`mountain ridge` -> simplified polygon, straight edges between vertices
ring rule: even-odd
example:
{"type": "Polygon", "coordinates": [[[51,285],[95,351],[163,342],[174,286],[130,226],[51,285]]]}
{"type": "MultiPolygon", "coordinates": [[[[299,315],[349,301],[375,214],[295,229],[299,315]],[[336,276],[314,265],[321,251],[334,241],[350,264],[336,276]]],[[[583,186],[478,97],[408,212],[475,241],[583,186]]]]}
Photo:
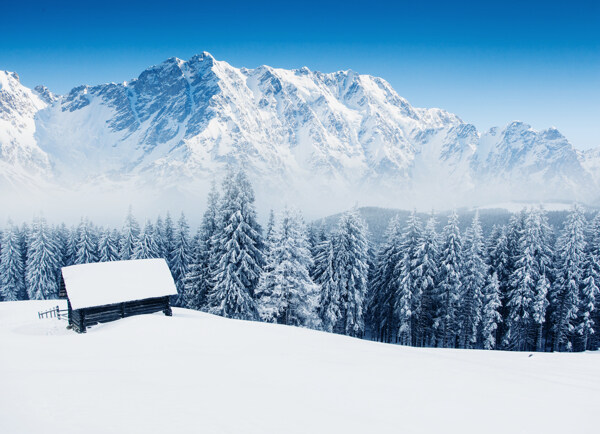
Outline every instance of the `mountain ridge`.
{"type": "Polygon", "coordinates": [[[204,51],[186,61],[175,57],[145,69],[137,78],[121,83],[76,86],[67,95],[57,96],[41,85],[29,90],[7,72],[0,73],[0,137],[3,192],[35,187],[41,191],[127,191],[131,197],[150,190],[154,198],[165,195],[194,199],[205,192],[211,180],[220,177],[227,166],[245,166],[265,202],[306,204],[312,202],[327,202],[328,212],[360,201],[366,205],[423,206],[463,206],[510,200],[578,200],[590,203],[599,200],[600,152],[577,151],[555,127],[538,132],[520,120],[482,133],[458,116],[438,108],[414,108],[383,79],[346,70],[326,74],[304,68],[288,70],[264,65],[253,69],[236,68],[204,51]]]}

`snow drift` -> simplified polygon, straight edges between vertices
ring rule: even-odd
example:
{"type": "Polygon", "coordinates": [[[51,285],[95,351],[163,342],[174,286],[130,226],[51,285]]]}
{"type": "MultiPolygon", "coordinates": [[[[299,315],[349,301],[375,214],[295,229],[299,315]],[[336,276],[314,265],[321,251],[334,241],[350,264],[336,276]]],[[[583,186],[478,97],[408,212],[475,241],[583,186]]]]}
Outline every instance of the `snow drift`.
{"type": "Polygon", "coordinates": [[[600,394],[600,353],[550,354],[463,350],[421,349],[375,343],[306,329],[225,319],[189,310],[175,309],[173,318],[160,314],[134,317],[91,328],[85,336],[66,330],[64,320],[37,320],[37,313],[64,301],[0,302],[0,379],[3,389],[0,399],[0,431],[13,434],[37,432],[142,433],[366,433],[508,433],[591,433],[597,430],[597,405],[600,394]]]}

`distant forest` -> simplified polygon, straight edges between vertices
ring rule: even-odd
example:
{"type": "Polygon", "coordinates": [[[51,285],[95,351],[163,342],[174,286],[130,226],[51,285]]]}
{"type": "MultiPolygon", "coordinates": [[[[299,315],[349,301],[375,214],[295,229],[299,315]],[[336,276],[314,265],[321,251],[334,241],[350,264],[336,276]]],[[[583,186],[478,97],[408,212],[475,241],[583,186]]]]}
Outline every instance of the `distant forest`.
{"type": "Polygon", "coordinates": [[[0,238],[0,295],[3,301],[58,298],[61,267],[84,263],[161,257],[167,260],[179,291],[172,304],[228,317],[307,327],[356,337],[424,347],[471,348],[529,351],[579,351],[597,349],[600,344],[598,333],[600,293],[600,216],[584,212],[577,204],[568,212],[548,212],[534,206],[513,214],[496,210],[453,212],[446,216],[366,207],[306,224],[299,210],[287,208],[270,216],[265,228],[258,223],[253,188],[243,171],[228,173],[219,189],[213,184],[199,229],[192,235],[185,215],[163,217],[139,224],[130,209],[121,228],[99,227],[86,217],[75,227],[49,224],[42,216],[20,225],[9,221],[0,238]]]}

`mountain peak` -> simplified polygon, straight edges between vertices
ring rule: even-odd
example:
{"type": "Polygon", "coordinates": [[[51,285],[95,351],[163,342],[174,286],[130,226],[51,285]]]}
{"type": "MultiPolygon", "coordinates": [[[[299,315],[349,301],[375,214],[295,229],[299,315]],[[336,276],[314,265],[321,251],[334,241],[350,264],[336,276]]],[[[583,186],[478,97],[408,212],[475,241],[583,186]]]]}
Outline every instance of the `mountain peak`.
{"type": "Polygon", "coordinates": [[[217,60],[208,52],[204,51],[191,57],[189,60],[190,63],[199,62],[208,62],[212,64],[217,60]]]}
{"type": "Polygon", "coordinates": [[[15,72],[2,70],[0,72],[0,89],[4,88],[5,87],[10,87],[14,86],[10,83],[16,81],[19,85],[21,84],[19,75],[15,72]]]}
{"type": "Polygon", "coordinates": [[[37,85],[34,89],[34,90],[42,100],[44,100],[47,104],[51,104],[59,98],[45,86],[41,85],[37,85]]]}

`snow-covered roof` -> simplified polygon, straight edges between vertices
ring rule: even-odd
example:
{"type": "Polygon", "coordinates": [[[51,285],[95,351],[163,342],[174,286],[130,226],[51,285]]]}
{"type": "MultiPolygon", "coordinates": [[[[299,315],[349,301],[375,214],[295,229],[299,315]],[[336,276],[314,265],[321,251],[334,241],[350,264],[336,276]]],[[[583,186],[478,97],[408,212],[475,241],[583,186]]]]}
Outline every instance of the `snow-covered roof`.
{"type": "Polygon", "coordinates": [[[75,265],[62,268],[62,272],[68,297],[73,309],[77,309],[171,295],[177,294],[176,286],[168,266],[164,259],[144,259],[140,260],[116,261],[75,265]]]}

